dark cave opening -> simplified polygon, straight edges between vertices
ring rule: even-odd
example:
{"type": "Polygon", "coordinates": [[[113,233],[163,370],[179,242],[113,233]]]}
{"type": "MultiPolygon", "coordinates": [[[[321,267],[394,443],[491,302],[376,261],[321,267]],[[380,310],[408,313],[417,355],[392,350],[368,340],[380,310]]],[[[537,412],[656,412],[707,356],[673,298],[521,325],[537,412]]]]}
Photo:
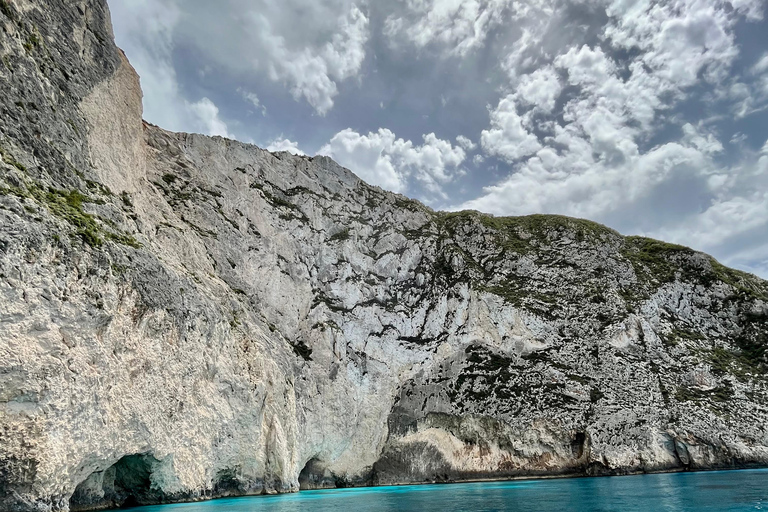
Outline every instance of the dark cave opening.
{"type": "Polygon", "coordinates": [[[585,432],[577,432],[573,438],[571,442],[571,449],[574,457],[577,461],[582,458],[588,449],[588,438],[585,432]]]}
{"type": "Polygon", "coordinates": [[[301,491],[302,490],[315,488],[312,486],[317,476],[313,474],[313,466],[317,465],[318,460],[314,458],[309,460],[301,471],[298,478],[301,491]]]}
{"type": "Polygon", "coordinates": [[[152,482],[151,478],[153,467],[158,461],[151,454],[133,454],[124,456],[106,470],[94,472],[78,485],[70,500],[70,510],[74,512],[88,510],[108,508],[122,508],[157,503],[162,500],[162,492],[152,488],[152,482]]]}
{"type": "Polygon", "coordinates": [[[222,496],[239,495],[244,492],[244,488],[241,482],[238,478],[237,473],[235,469],[229,469],[218,472],[214,481],[213,490],[213,494],[216,496],[222,496]]]}
{"type": "Polygon", "coordinates": [[[322,462],[316,458],[311,458],[306,464],[299,474],[299,485],[301,490],[319,489],[326,488],[333,488],[338,486],[334,477],[327,470],[322,462]]]}

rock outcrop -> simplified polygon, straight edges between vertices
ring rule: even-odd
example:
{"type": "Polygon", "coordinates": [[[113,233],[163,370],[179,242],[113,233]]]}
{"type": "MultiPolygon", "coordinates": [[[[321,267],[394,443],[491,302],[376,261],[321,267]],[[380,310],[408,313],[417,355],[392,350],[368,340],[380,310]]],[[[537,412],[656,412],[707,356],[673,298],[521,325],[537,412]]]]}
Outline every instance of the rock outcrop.
{"type": "Polygon", "coordinates": [[[768,284],[687,248],[620,234],[589,221],[553,216],[498,218],[474,212],[442,213],[367,184],[328,158],[274,153],[224,138],[172,133],[142,122],[140,80],[113,42],[106,0],[0,0],[0,370],[0,510],[82,510],[332,486],[444,481],[548,474],[600,474],[735,467],[768,463],[766,348],[768,341],[768,284]]]}

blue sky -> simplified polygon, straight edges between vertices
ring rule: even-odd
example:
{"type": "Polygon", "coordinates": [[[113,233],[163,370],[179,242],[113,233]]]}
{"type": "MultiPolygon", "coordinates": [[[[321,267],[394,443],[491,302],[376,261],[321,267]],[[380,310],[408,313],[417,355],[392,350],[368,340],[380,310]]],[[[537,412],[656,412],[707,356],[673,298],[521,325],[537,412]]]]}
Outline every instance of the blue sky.
{"type": "Polygon", "coordinates": [[[654,2],[642,0],[515,1],[511,0],[303,0],[109,0],[116,39],[142,78],[146,119],[167,129],[226,136],[271,149],[330,155],[368,182],[421,200],[437,210],[470,208],[499,215],[556,213],[594,219],[627,234],[640,234],[682,244],[711,253],[726,264],[768,277],[768,15],[765,0],[687,0],[654,2]]]}

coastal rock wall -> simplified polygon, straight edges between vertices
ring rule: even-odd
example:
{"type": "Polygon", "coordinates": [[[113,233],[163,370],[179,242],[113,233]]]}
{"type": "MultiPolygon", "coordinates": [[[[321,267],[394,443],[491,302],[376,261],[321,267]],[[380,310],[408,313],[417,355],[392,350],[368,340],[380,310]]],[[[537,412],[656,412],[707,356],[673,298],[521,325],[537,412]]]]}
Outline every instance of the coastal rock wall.
{"type": "Polygon", "coordinates": [[[0,510],[81,510],[322,487],[566,474],[590,475],[741,466],[768,462],[766,363],[768,284],[689,249],[618,233],[588,221],[555,216],[496,218],[475,212],[439,213],[411,200],[368,185],[330,159],[274,153],[224,138],[168,132],[142,121],[139,79],[113,41],[104,0],[60,2],[0,0],[0,110],[0,510]]]}

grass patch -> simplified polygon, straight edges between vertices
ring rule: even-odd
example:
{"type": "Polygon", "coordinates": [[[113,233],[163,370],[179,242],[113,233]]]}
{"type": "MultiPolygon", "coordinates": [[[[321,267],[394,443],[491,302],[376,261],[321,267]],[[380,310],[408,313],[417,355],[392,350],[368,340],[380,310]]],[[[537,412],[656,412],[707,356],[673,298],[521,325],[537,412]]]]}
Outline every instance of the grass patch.
{"type": "Polygon", "coordinates": [[[87,213],[83,210],[83,203],[95,202],[77,190],[61,190],[53,188],[44,189],[36,184],[28,184],[25,189],[14,187],[0,187],[0,195],[14,195],[23,199],[31,199],[45,206],[51,214],[69,223],[75,229],[75,234],[81,238],[83,242],[93,247],[99,247],[103,245],[105,239],[111,240],[121,244],[137,248],[141,247],[140,243],[131,236],[107,231],[102,228],[94,215],[87,213]]]}
{"type": "Polygon", "coordinates": [[[675,399],[680,402],[694,401],[696,402],[707,399],[717,402],[726,402],[730,401],[733,395],[733,391],[732,386],[728,383],[724,383],[724,384],[713,389],[705,391],[701,390],[684,387],[679,387],[676,392],[675,399]]]}
{"type": "Polygon", "coordinates": [[[27,40],[23,45],[27,51],[31,51],[39,46],[41,42],[40,38],[36,34],[32,33],[28,36],[27,40]]]}
{"type": "Polygon", "coordinates": [[[705,336],[701,334],[696,332],[679,329],[673,329],[671,334],[674,338],[682,340],[697,341],[705,340],[705,336]]]}
{"type": "MultiPolygon", "coordinates": [[[[765,367],[761,358],[740,348],[738,352],[721,347],[715,347],[706,356],[712,368],[713,373],[717,375],[732,375],[741,380],[748,380],[751,375],[764,373],[765,367]]],[[[762,356],[764,355],[765,347],[761,347],[762,356]]]]}
{"type": "Polygon", "coordinates": [[[416,213],[420,212],[429,214],[433,211],[420,202],[406,197],[405,196],[397,195],[394,200],[394,206],[397,208],[408,210],[416,213]]]}
{"type": "Polygon", "coordinates": [[[94,216],[83,211],[83,202],[87,202],[88,198],[76,190],[65,191],[65,190],[50,189],[46,192],[32,192],[36,199],[41,200],[52,214],[66,221],[74,227],[77,235],[79,235],[85,243],[94,247],[100,247],[103,243],[103,239],[100,235],[101,230],[94,216]]]}
{"type": "Polygon", "coordinates": [[[733,287],[740,294],[748,298],[755,299],[768,300],[768,286],[764,281],[749,273],[730,268],[720,263],[712,257],[709,257],[712,270],[717,279],[733,287]]]}
{"type": "Polygon", "coordinates": [[[296,205],[278,196],[271,196],[270,199],[271,203],[275,206],[285,207],[292,209],[299,209],[296,205]]]}
{"type": "MultiPolygon", "coordinates": [[[[632,265],[639,280],[644,284],[655,283],[661,285],[680,279],[709,286],[718,281],[730,285],[741,298],[768,300],[768,287],[762,280],[750,274],[726,267],[710,256],[699,253],[687,247],[638,236],[627,236],[621,253],[632,265]]],[[[631,298],[636,294],[625,292],[631,298]]]]}
{"type": "Polygon", "coordinates": [[[6,153],[0,149],[0,156],[5,163],[11,165],[20,171],[26,174],[27,173],[27,169],[24,165],[19,162],[12,156],[6,153]]]}
{"type": "Polygon", "coordinates": [[[142,244],[137,241],[133,236],[129,235],[106,232],[106,238],[110,240],[114,241],[120,244],[132,247],[137,249],[142,247],[142,244]]]}
{"type": "Polygon", "coordinates": [[[267,191],[263,184],[256,182],[252,182],[249,187],[257,189],[261,191],[267,201],[274,207],[283,207],[292,210],[292,217],[299,218],[306,222],[309,220],[298,206],[286,200],[267,191]]]}
{"type": "Polygon", "coordinates": [[[651,281],[655,280],[662,284],[674,281],[681,266],[672,258],[679,255],[691,255],[695,252],[687,247],[638,236],[627,236],[621,253],[633,266],[637,275],[645,281],[651,281]]]}
{"type": "Polygon", "coordinates": [[[669,334],[660,336],[661,339],[664,345],[669,347],[676,346],[682,341],[702,341],[707,338],[703,335],[696,332],[679,329],[673,329],[669,334]]]}
{"type": "Polygon", "coordinates": [[[603,240],[605,237],[620,236],[617,232],[598,223],[584,219],[572,218],[566,216],[537,214],[525,216],[509,217],[498,217],[471,210],[465,210],[457,212],[437,212],[437,221],[449,236],[454,236],[458,227],[470,223],[478,223],[496,234],[496,243],[507,252],[523,255],[534,253],[549,239],[561,236],[565,234],[571,234],[576,242],[603,240]]]}
{"type": "Polygon", "coordinates": [[[553,305],[557,303],[557,296],[540,291],[527,288],[514,280],[510,280],[504,285],[480,287],[480,290],[497,295],[503,299],[508,303],[515,306],[520,307],[524,306],[527,300],[535,300],[546,304],[553,305]]]}
{"type": "Polygon", "coordinates": [[[0,0],[0,12],[8,18],[12,20],[16,20],[16,16],[14,11],[11,8],[9,4],[6,0],[0,0]]]}

